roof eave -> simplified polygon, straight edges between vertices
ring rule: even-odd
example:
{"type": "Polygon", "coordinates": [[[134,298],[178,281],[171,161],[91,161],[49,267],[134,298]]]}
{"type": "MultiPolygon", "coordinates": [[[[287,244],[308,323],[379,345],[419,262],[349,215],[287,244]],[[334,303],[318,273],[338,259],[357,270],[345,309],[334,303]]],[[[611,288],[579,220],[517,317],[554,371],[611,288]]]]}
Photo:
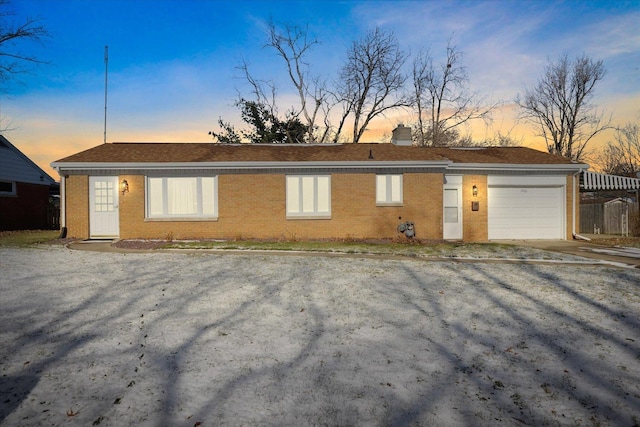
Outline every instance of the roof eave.
{"type": "Polygon", "coordinates": [[[581,171],[589,168],[589,164],[577,163],[553,164],[524,164],[502,163],[452,163],[450,166],[451,169],[476,171],[493,171],[497,170],[506,171],[559,171],[581,171]]]}
{"type": "Polygon", "coordinates": [[[457,163],[447,160],[403,160],[401,161],[299,161],[277,162],[142,162],[54,162],[50,164],[56,171],[93,170],[115,169],[120,170],[160,170],[167,169],[178,170],[201,169],[223,170],[240,169],[257,170],[280,169],[316,169],[320,168],[341,169],[390,168],[404,168],[408,169],[425,168],[433,168],[478,171],[542,171],[575,172],[589,169],[589,165],[581,163],[553,164],[524,164],[502,163],[457,163]]]}
{"type": "Polygon", "coordinates": [[[174,170],[205,169],[223,170],[228,169],[258,169],[262,170],[273,169],[310,169],[325,168],[336,169],[381,168],[446,168],[451,165],[451,161],[445,160],[421,160],[417,161],[335,161],[331,162],[323,161],[312,162],[308,161],[268,162],[183,162],[179,163],[167,162],[52,162],[51,167],[58,171],[65,170],[69,171],[78,170],[99,170],[110,169],[129,170],[170,169],[174,170]]]}

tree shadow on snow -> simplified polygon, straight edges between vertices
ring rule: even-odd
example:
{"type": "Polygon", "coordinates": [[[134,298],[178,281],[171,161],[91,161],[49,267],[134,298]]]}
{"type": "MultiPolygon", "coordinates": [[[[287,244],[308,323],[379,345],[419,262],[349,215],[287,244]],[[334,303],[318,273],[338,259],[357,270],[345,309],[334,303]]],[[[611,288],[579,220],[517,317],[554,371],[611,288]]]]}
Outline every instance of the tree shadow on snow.
{"type": "MultiPolygon", "coordinates": [[[[13,373],[0,379],[1,420],[33,413],[34,421],[65,422],[67,408],[76,411],[74,422],[88,423],[176,425],[201,421],[210,424],[323,424],[334,425],[491,424],[498,420],[509,423],[554,424],[596,422],[633,425],[632,415],[640,412],[640,391],[628,385],[639,382],[638,314],[614,305],[607,295],[583,292],[575,284],[589,279],[589,270],[563,266],[499,265],[241,255],[95,254],[111,263],[82,270],[87,255],[78,255],[58,277],[47,277],[60,285],[55,289],[44,289],[8,308],[0,316],[17,324],[21,332],[14,342],[2,344],[1,354],[13,373]],[[37,389],[56,389],[56,412],[46,419],[26,398],[37,389]],[[35,348],[46,349],[22,368],[18,357],[35,348]]],[[[611,280],[627,287],[637,284],[637,275],[612,269],[611,280]]],[[[44,279],[36,272],[11,285],[37,287],[44,279]]]]}
{"type": "MultiPolygon", "coordinates": [[[[626,313],[595,300],[566,282],[569,276],[577,284],[575,267],[506,266],[502,269],[479,264],[446,265],[447,275],[423,277],[413,268],[405,268],[404,273],[411,277],[411,282],[420,284],[425,294],[421,299],[414,294],[402,299],[406,309],[429,314],[440,321],[443,329],[425,332],[425,338],[438,357],[449,362],[448,374],[436,389],[428,390],[411,404],[403,403],[389,417],[389,425],[405,425],[421,421],[447,394],[456,403],[456,412],[465,424],[487,423],[498,414],[496,419],[534,424],[592,421],[628,425],[637,424],[640,411],[640,392],[631,385],[640,383],[637,337],[638,328],[637,313],[626,313]],[[590,319],[597,314],[618,327],[613,329],[598,324],[590,319]],[[594,345],[609,349],[596,355],[594,345]],[[547,298],[540,298],[541,288],[546,288],[547,298]],[[456,302],[445,302],[448,293],[456,302]],[[553,274],[564,269],[563,278],[553,274]],[[559,304],[558,298],[572,306],[559,304]]],[[[637,278],[613,269],[611,280],[630,285],[637,283],[637,278]]],[[[588,284],[589,271],[579,270],[588,284]]],[[[393,291],[404,292],[405,287],[399,286],[393,291]]]]}
{"type": "Polygon", "coordinates": [[[0,423],[21,404],[20,403],[27,398],[33,388],[35,387],[39,380],[38,376],[30,375],[24,376],[4,376],[0,377],[0,423]]]}

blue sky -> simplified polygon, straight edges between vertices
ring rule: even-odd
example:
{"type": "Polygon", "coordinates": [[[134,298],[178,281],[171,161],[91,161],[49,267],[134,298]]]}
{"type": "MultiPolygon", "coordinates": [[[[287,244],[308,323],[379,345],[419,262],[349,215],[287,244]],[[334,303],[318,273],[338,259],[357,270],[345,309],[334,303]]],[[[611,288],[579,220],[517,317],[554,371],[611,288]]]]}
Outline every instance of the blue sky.
{"type": "MultiPolygon", "coordinates": [[[[4,135],[57,179],[47,164],[60,158],[102,143],[104,112],[104,46],[109,45],[108,141],[211,141],[207,131],[215,129],[218,117],[238,123],[240,115],[232,105],[238,93],[249,94],[245,82],[239,78],[235,67],[246,59],[255,77],[276,80],[284,103],[294,102],[282,63],[272,50],[263,48],[267,22],[303,25],[320,41],[309,58],[314,73],[326,79],[334,79],[349,44],[376,26],[394,32],[403,48],[412,53],[429,48],[436,60],[442,56],[450,36],[463,54],[472,90],[489,100],[505,102],[504,107],[495,113],[491,130],[479,125],[471,130],[478,139],[494,131],[510,132],[535,148],[542,148],[531,128],[514,122],[513,98],[527,85],[533,85],[547,62],[565,53],[572,58],[585,53],[604,62],[608,74],[596,91],[596,104],[614,116],[614,122],[640,121],[640,5],[638,1],[599,2],[567,1],[315,1],[96,0],[12,0],[16,18],[36,17],[52,36],[41,44],[25,43],[15,47],[50,63],[35,67],[4,85],[0,100],[3,127],[13,128],[4,135]]],[[[375,141],[405,118],[399,113],[374,122],[364,140],[375,141]]]]}

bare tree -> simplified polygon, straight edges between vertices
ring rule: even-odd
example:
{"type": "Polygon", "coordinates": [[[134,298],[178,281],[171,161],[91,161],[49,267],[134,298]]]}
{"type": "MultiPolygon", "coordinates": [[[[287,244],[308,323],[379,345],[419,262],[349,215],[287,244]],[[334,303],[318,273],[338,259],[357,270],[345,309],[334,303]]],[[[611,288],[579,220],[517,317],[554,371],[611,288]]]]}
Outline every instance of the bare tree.
{"type": "Polygon", "coordinates": [[[338,82],[336,91],[331,93],[332,104],[329,108],[329,110],[336,106],[340,106],[341,110],[340,117],[337,126],[333,129],[332,138],[332,143],[338,143],[342,137],[342,133],[350,114],[353,112],[356,98],[355,91],[355,84],[349,79],[345,79],[338,82]]]}
{"type": "Polygon", "coordinates": [[[45,63],[34,56],[22,53],[18,49],[19,43],[23,41],[40,41],[48,36],[48,32],[43,26],[39,25],[37,20],[29,18],[23,20],[16,24],[13,11],[9,9],[9,2],[5,0],[0,0],[0,81],[5,81],[13,78],[16,74],[21,73],[26,71],[25,64],[30,63],[45,63]]]}
{"type": "Polygon", "coordinates": [[[413,62],[413,73],[414,105],[417,117],[414,135],[418,145],[427,146],[443,146],[458,142],[458,127],[476,119],[488,120],[495,104],[483,105],[483,100],[469,90],[468,85],[469,80],[465,68],[462,64],[462,53],[448,40],[446,51],[446,61],[438,66],[433,65],[432,55],[428,52],[422,52],[416,56],[413,62]]]}
{"type": "MultiPolygon", "coordinates": [[[[270,21],[267,30],[267,41],[264,47],[273,48],[283,60],[287,70],[287,74],[297,93],[300,104],[291,108],[281,121],[299,121],[304,124],[306,136],[305,142],[327,142],[331,128],[328,122],[329,112],[326,101],[328,92],[320,78],[311,75],[306,57],[311,49],[319,43],[317,39],[309,37],[307,28],[286,24],[279,27],[270,21]]],[[[257,79],[250,73],[248,63],[244,61],[236,68],[242,72],[242,77],[249,83],[255,101],[248,101],[239,93],[237,104],[241,105],[246,102],[254,102],[269,110],[269,114],[274,118],[278,118],[277,97],[277,86],[271,81],[257,79]]]]}
{"type": "Polygon", "coordinates": [[[532,89],[525,89],[524,94],[515,100],[520,107],[522,117],[536,128],[539,136],[544,137],[549,152],[578,161],[584,157],[587,145],[595,135],[610,127],[611,117],[606,118],[590,103],[597,83],[604,78],[606,71],[602,61],[595,61],[585,54],[571,62],[565,54],[557,62],[548,64],[542,77],[532,89]]]}
{"type": "Polygon", "coordinates": [[[486,145],[504,147],[512,147],[519,146],[523,145],[524,139],[523,137],[516,139],[509,133],[511,132],[503,133],[499,131],[494,134],[494,136],[486,140],[486,145]]]}
{"type": "Polygon", "coordinates": [[[247,61],[243,59],[241,64],[235,68],[241,73],[241,78],[250,85],[253,100],[245,99],[239,91],[238,98],[234,104],[240,111],[242,121],[247,125],[238,131],[230,122],[225,121],[220,117],[218,121],[219,131],[208,131],[214,140],[221,143],[239,143],[243,141],[254,143],[301,143],[308,142],[308,126],[302,123],[299,119],[300,112],[292,108],[284,113],[284,118],[280,113],[277,101],[277,88],[273,81],[258,79],[251,74],[247,61]]]}
{"type": "Polygon", "coordinates": [[[427,101],[423,98],[423,94],[427,91],[427,82],[429,77],[434,78],[428,74],[434,72],[432,60],[430,53],[422,51],[414,58],[413,65],[413,80],[415,97],[414,104],[417,115],[417,122],[414,128],[413,138],[417,140],[418,145],[428,145],[429,137],[429,133],[427,128],[425,115],[427,107],[427,101]]]}
{"type": "Polygon", "coordinates": [[[614,139],[607,144],[596,160],[599,164],[603,172],[607,173],[620,175],[633,176],[640,171],[640,127],[638,124],[629,122],[625,126],[616,128],[614,139]]]}
{"type": "MultiPolygon", "coordinates": [[[[364,38],[353,42],[347,53],[347,57],[340,73],[338,87],[338,99],[344,107],[343,112],[338,129],[340,130],[349,116],[353,119],[353,143],[358,143],[372,119],[393,109],[409,106],[409,99],[401,93],[407,78],[401,70],[407,58],[407,54],[401,50],[394,34],[377,28],[366,34],[364,38]]],[[[336,133],[335,140],[339,137],[339,132],[336,133]]]]}
{"type": "Polygon", "coordinates": [[[284,60],[290,80],[296,89],[300,102],[299,110],[294,113],[302,116],[307,129],[307,142],[325,142],[329,129],[326,125],[327,113],[324,117],[324,130],[320,135],[316,135],[316,121],[320,120],[319,116],[323,111],[322,107],[325,103],[327,92],[319,78],[310,76],[309,65],[305,60],[305,56],[312,47],[320,42],[316,39],[308,37],[308,29],[293,25],[285,25],[280,29],[271,21],[268,30],[268,39],[267,46],[275,49],[280,57],[284,60]]]}
{"type": "MultiPolygon", "coordinates": [[[[262,105],[269,110],[270,114],[276,117],[278,113],[277,100],[277,90],[276,86],[272,81],[256,79],[249,71],[249,65],[246,60],[243,59],[241,64],[235,68],[242,73],[242,78],[246,80],[251,87],[251,92],[255,100],[254,102],[262,105]]],[[[235,105],[240,108],[246,100],[245,100],[238,90],[238,99],[235,105]]]]}

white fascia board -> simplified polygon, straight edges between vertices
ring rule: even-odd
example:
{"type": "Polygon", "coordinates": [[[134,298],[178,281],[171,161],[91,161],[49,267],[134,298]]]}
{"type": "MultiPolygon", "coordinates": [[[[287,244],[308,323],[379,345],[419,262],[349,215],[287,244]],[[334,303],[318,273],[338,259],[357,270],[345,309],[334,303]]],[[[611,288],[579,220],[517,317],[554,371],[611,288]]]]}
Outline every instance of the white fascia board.
{"type": "Polygon", "coordinates": [[[178,170],[201,169],[229,170],[238,169],[256,170],[281,169],[316,169],[320,168],[337,169],[399,168],[404,169],[431,168],[450,169],[464,171],[541,171],[574,172],[589,169],[589,164],[515,164],[493,163],[455,163],[448,160],[428,161],[417,161],[408,160],[404,161],[354,161],[320,162],[190,162],[175,163],[167,162],[154,163],[140,162],[136,163],[126,162],[113,163],[109,162],[52,162],[51,167],[58,171],[119,169],[118,170],[178,170]]]}
{"type": "Polygon", "coordinates": [[[487,163],[455,163],[450,165],[450,169],[474,171],[511,171],[515,172],[520,171],[550,171],[565,172],[570,171],[574,172],[588,169],[590,165],[581,163],[571,164],[505,164],[501,163],[497,164],[487,163]]]}
{"type": "Polygon", "coordinates": [[[125,170],[147,170],[152,169],[163,170],[214,169],[218,170],[233,169],[316,169],[320,168],[337,169],[372,168],[446,168],[452,165],[450,161],[343,161],[338,162],[212,162],[156,163],[133,163],[125,162],[121,163],[73,162],[53,162],[50,166],[59,171],[116,169],[125,170]]]}

